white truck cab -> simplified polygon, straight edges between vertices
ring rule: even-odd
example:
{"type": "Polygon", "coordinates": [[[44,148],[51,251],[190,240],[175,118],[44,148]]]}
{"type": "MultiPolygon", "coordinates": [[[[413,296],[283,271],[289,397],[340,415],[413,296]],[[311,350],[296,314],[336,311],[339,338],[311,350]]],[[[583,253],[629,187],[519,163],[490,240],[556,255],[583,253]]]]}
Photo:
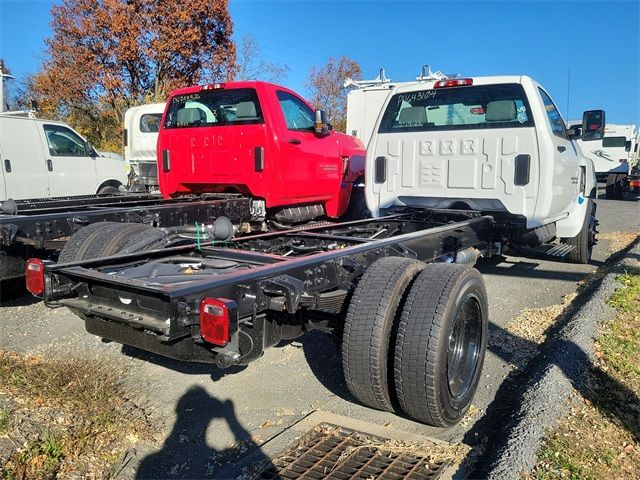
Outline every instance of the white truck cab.
{"type": "Polygon", "coordinates": [[[156,148],[160,123],[165,107],[165,103],[155,103],[130,108],[125,114],[124,120],[125,136],[124,148],[125,158],[129,172],[129,181],[131,189],[148,190],[158,190],[158,180],[156,148]]]}
{"type": "Polygon", "coordinates": [[[0,200],[75,196],[117,192],[119,187],[126,184],[126,172],[123,158],[116,154],[97,152],[85,139],[69,126],[61,122],[35,118],[35,116],[24,112],[8,113],[0,113],[0,200]]]}
{"type": "MultiPolygon", "coordinates": [[[[589,198],[595,196],[596,188],[593,163],[582,155],[575,142],[576,132],[567,128],[558,109],[549,95],[541,85],[528,76],[493,76],[485,77],[422,80],[398,84],[390,90],[376,121],[367,150],[365,197],[367,205],[375,218],[398,206],[471,209],[489,213],[508,222],[521,225],[523,232],[538,231],[541,243],[555,238],[576,239],[588,227],[591,246],[595,229],[595,206],[589,198]]],[[[604,128],[604,111],[587,112],[587,129],[604,128]]]]}

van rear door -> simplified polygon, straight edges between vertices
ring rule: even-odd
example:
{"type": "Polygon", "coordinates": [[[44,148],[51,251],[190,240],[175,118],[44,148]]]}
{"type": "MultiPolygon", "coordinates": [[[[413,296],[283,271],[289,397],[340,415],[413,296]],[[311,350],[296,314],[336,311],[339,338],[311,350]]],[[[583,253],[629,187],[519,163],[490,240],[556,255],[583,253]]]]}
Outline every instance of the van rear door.
{"type": "Polygon", "coordinates": [[[474,85],[406,91],[402,90],[391,97],[368,149],[366,173],[366,198],[369,207],[376,216],[380,210],[398,205],[438,208],[445,208],[465,204],[472,208],[488,211],[505,211],[521,215],[532,215],[535,209],[539,178],[539,156],[533,118],[525,93],[521,84],[474,85]]]}
{"type": "Polygon", "coordinates": [[[49,182],[44,155],[41,146],[37,128],[37,123],[31,119],[23,118],[0,117],[0,155],[2,162],[0,168],[2,168],[5,191],[0,200],[4,200],[8,198],[17,199],[43,198],[50,197],[49,182]]]}

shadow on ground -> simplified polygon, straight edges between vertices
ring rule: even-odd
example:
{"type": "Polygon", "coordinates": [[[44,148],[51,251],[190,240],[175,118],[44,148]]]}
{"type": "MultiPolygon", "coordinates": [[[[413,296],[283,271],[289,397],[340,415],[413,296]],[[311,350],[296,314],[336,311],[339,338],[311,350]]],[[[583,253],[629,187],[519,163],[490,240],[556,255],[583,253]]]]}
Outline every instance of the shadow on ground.
{"type": "MultiPolygon", "coordinates": [[[[146,456],[138,464],[135,474],[135,479],[182,478],[220,478],[216,475],[229,464],[236,461],[239,457],[251,454],[261,469],[271,466],[270,459],[262,453],[250,434],[241,424],[236,416],[232,400],[221,401],[210,395],[203,387],[193,386],[183,394],[176,405],[176,420],[172,430],[164,442],[162,449],[146,456]],[[207,436],[215,438],[215,432],[210,432],[212,421],[222,419],[225,424],[221,428],[228,428],[235,436],[235,443],[227,448],[217,449],[210,446],[207,442],[207,436]]],[[[214,423],[220,426],[220,421],[214,423]]]]}

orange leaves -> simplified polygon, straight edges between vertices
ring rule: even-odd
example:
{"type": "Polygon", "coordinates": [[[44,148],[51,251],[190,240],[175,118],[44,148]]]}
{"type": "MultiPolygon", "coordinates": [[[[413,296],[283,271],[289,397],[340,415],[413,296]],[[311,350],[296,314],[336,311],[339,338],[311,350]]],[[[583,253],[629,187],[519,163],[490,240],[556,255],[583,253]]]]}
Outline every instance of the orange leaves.
{"type": "Polygon", "coordinates": [[[66,118],[71,111],[87,113],[92,121],[103,117],[102,112],[109,111],[120,123],[127,108],[145,102],[163,101],[171,89],[207,81],[222,81],[234,74],[236,56],[234,43],[231,38],[233,27],[229,13],[227,0],[204,1],[200,0],[64,0],[51,7],[53,37],[47,40],[47,57],[41,70],[34,78],[31,94],[33,99],[55,105],[58,117],[66,118]]]}

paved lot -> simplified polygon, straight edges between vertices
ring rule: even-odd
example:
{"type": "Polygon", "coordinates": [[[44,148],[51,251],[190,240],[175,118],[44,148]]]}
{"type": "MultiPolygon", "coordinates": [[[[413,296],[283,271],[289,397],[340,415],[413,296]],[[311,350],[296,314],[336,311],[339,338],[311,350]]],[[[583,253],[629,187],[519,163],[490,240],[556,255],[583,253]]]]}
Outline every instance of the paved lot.
{"type": "MultiPolygon", "coordinates": [[[[65,309],[50,310],[25,297],[0,308],[2,331],[0,348],[28,352],[57,351],[89,354],[127,367],[130,373],[127,380],[136,391],[140,392],[150,410],[167,422],[166,441],[162,451],[144,460],[143,467],[153,471],[161,463],[173,463],[176,477],[214,477],[220,463],[249,453],[260,445],[266,452],[269,440],[314,411],[325,411],[447,441],[462,441],[477,446],[498,427],[501,420],[496,404],[490,409],[492,417],[480,422],[504,380],[513,369],[509,352],[491,345],[486,359],[484,373],[474,404],[480,410],[456,427],[448,430],[431,428],[399,417],[365,408],[354,402],[344,383],[337,348],[332,339],[318,332],[268,350],[262,359],[245,368],[220,371],[211,366],[179,363],[113,343],[106,343],[85,333],[81,321],[65,309]]],[[[524,308],[535,308],[561,303],[563,296],[576,291],[578,282],[604,264],[610,254],[607,241],[597,244],[591,265],[576,265],[512,257],[483,261],[477,266],[484,274],[489,294],[491,331],[499,336],[505,326],[524,308]]],[[[598,200],[598,214],[601,232],[640,231],[640,200],[635,198],[625,202],[598,200]]]]}

